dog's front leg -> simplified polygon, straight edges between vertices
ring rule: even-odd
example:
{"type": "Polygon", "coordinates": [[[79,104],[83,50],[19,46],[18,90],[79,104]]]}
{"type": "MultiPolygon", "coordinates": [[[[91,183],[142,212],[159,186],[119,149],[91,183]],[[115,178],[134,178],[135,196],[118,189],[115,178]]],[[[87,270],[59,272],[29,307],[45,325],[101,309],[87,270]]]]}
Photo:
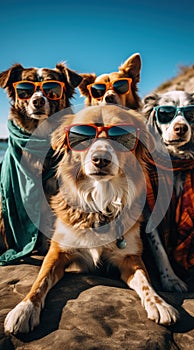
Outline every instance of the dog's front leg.
{"type": "Polygon", "coordinates": [[[161,282],[162,286],[165,291],[180,292],[186,292],[188,289],[187,285],[176,275],[172,268],[166,252],[162,243],[158,232],[157,229],[156,229],[146,235],[156,262],[160,275],[161,282]]]}
{"type": "Polygon", "coordinates": [[[40,314],[41,310],[44,306],[44,302],[47,294],[50,289],[62,278],[64,274],[65,266],[68,262],[67,254],[61,252],[58,246],[55,242],[52,242],[49,250],[44,260],[38,276],[33,285],[30,291],[27,295],[14,309],[10,311],[6,317],[4,325],[5,331],[16,334],[21,332],[26,333],[33,330],[39,323],[40,319],[40,314]]]}
{"type": "Polygon", "coordinates": [[[140,257],[135,255],[127,255],[123,260],[120,266],[121,277],[123,281],[139,295],[141,302],[145,309],[147,313],[149,319],[153,320],[157,323],[163,324],[164,325],[168,325],[177,321],[178,317],[179,317],[178,312],[176,309],[164,301],[154,290],[150,283],[149,278],[144,265],[140,257]]]}

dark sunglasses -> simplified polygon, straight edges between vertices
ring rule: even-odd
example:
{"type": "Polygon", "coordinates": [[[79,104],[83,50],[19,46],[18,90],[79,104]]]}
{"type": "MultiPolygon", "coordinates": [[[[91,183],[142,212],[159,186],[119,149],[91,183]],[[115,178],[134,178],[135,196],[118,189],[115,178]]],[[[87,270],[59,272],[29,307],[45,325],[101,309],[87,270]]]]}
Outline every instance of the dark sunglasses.
{"type": "Polygon", "coordinates": [[[158,106],[154,107],[156,114],[157,121],[162,124],[170,123],[177,115],[179,111],[182,115],[183,115],[187,122],[191,124],[194,123],[194,105],[190,105],[188,106],[183,107],[169,106],[158,106]]]}
{"type": "Polygon", "coordinates": [[[48,80],[50,81],[35,82],[29,81],[20,81],[13,83],[13,85],[15,89],[17,98],[24,100],[30,99],[31,97],[37,89],[38,86],[40,89],[47,98],[51,100],[57,100],[61,99],[65,86],[64,82],[52,80],[48,80]]]}
{"type": "Polygon", "coordinates": [[[108,89],[112,88],[117,94],[126,94],[130,90],[132,79],[130,78],[121,78],[111,82],[103,83],[97,83],[89,84],[87,87],[91,96],[95,99],[99,99],[103,97],[108,89]]]}
{"type": "Polygon", "coordinates": [[[104,131],[106,133],[106,137],[112,141],[113,145],[116,150],[124,152],[128,151],[132,151],[136,148],[138,141],[140,129],[132,125],[128,124],[115,125],[105,126],[98,126],[91,124],[84,125],[82,124],[75,124],[77,125],[72,125],[66,128],[67,142],[69,149],[73,150],[78,152],[87,150],[95,141],[99,136],[100,133],[104,131]]]}

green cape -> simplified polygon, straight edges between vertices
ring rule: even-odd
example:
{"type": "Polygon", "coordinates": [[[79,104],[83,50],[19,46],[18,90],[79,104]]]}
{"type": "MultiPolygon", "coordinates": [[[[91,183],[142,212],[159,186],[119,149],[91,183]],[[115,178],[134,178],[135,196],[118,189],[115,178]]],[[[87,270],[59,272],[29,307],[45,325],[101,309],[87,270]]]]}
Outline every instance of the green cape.
{"type": "Polygon", "coordinates": [[[12,263],[16,259],[20,258],[30,253],[34,248],[38,237],[43,191],[42,187],[47,179],[54,175],[54,167],[46,172],[42,171],[42,175],[32,171],[31,167],[25,166],[22,155],[22,149],[28,152],[39,161],[43,164],[46,157],[52,157],[54,152],[50,146],[50,139],[48,135],[44,138],[40,138],[36,136],[27,133],[16,125],[10,119],[8,122],[9,135],[8,146],[2,164],[0,184],[1,188],[2,214],[4,219],[6,236],[10,248],[0,256],[0,265],[6,265],[12,263]]]}

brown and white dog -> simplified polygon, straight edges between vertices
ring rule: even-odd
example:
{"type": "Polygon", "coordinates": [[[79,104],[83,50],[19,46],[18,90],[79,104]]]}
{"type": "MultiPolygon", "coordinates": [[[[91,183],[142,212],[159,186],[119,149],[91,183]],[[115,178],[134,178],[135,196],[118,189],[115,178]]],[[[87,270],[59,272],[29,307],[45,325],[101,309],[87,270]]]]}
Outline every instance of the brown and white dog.
{"type": "MultiPolygon", "coordinates": [[[[173,262],[173,253],[172,251],[168,257],[167,252],[169,249],[168,243],[164,246],[161,240],[166,236],[165,240],[175,245],[180,239],[176,238],[179,234],[181,219],[181,211],[184,205],[181,198],[185,198],[184,187],[187,176],[193,176],[194,140],[194,94],[188,93],[184,91],[170,91],[162,94],[158,93],[153,93],[145,97],[143,101],[143,111],[147,119],[148,128],[156,140],[157,151],[162,160],[163,154],[168,153],[172,162],[173,178],[171,187],[173,191],[172,198],[167,211],[166,217],[162,222],[163,227],[160,233],[161,229],[155,229],[152,233],[147,235],[149,241],[160,272],[161,282],[164,290],[183,292],[187,290],[187,286],[175,273],[169,261],[169,256],[173,262]],[[179,207],[180,200],[182,202],[179,211],[175,214],[176,206],[179,207]],[[179,223],[176,221],[175,216],[179,217],[179,223]],[[172,235],[174,230],[176,232],[176,236],[172,235]],[[167,217],[172,221],[170,225],[167,217]]],[[[189,194],[187,200],[187,208],[184,209],[191,213],[192,209],[188,206],[193,202],[192,198],[189,202],[189,194]]],[[[188,229],[188,235],[194,229],[185,223],[188,227],[184,231],[184,235],[188,229]]],[[[179,250],[181,246],[183,250],[185,237],[179,243],[179,250]]],[[[169,177],[170,169],[166,170],[166,184],[169,177]]],[[[194,189],[193,187],[187,189],[192,197],[194,189]]],[[[188,213],[186,219],[192,221],[188,213]]],[[[185,248],[185,253],[188,248],[188,242],[185,248]]],[[[192,241],[192,238],[186,237],[192,241]]],[[[152,168],[152,173],[155,171],[152,168]]],[[[179,254],[182,254],[180,249],[179,254]]],[[[152,174],[150,176],[154,178],[152,174]]]]}
{"type": "Polygon", "coordinates": [[[131,56],[119,67],[118,72],[114,72],[100,75],[96,77],[96,74],[81,74],[83,79],[79,87],[81,95],[85,97],[85,106],[93,105],[97,105],[103,103],[108,104],[106,103],[116,104],[130,108],[135,109],[139,109],[141,105],[139,97],[137,91],[137,85],[140,80],[141,60],[140,55],[137,53],[131,56]]]}
{"type": "Polygon", "coordinates": [[[78,86],[82,79],[82,77],[75,72],[66,67],[64,63],[58,63],[54,69],[44,68],[25,68],[20,64],[15,64],[7,70],[0,73],[0,87],[6,90],[9,97],[12,103],[9,118],[26,132],[31,133],[36,129],[41,122],[53,114],[65,108],[70,106],[70,100],[75,92],[75,88],[78,86]],[[25,86],[25,84],[21,85],[22,82],[39,83],[38,85],[25,86]],[[41,85],[43,82],[53,82],[52,86],[41,85]],[[56,83],[62,84],[59,87],[56,83]]]}
{"type": "MultiPolygon", "coordinates": [[[[8,120],[9,125],[16,130],[17,136],[12,134],[13,138],[8,147],[14,148],[17,143],[17,149],[13,149],[12,153],[22,154],[26,159],[26,164],[28,171],[37,177],[42,170],[42,166],[40,158],[41,150],[41,143],[43,136],[38,134],[38,129],[42,123],[48,120],[54,114],[70,106],[70,101],[74,94],[76,88],[83,78],[75,72],[66,67],[65,63],[58,63],[54,69],[44,68],[25,68],[20,64],[15,64],[5,71],[0,73],[0,87],[6,90],[11,102],[11,107],[8,120]],[[37,130],[36,136],[40,139],[40,143],[37,147],[36,155],[26,151],[24,146],[25,142],[22,138],[26,139],[37,130]],[[21,134],[21,143],[20,141],[21,134]]],[[[0,253],[6,250],[14,247],[9,244],[9,240],[7,239],[4,224],[4,217],[1,216],[0,221],[1,230],[0,235],[0,253]]],[[[52,160],[47,157],[42,171],[49,171],[49,168],[52,167],[52,160]]],[[[51,190],[52,181],[48,181],[49,185],[46,187],[51,190]]],[[[18,204],[19,198],[17,195],[16,201],[18,204]]]]}
{"type": "Polygon", "coordinates": [[[58,167],[57,176],[60,185],[58,194],[54,196],[51,204],[56,216],[55,229],[50,248],[45,258],[39,274],[30,291],[24,299],[13,310],[9,312],[5,320],[5,331],[14,333],[31,331],[40,323],[40,312],[43,307],[47,293],[64,275],[65,270],[75,264],[82,271],[91,271],[99,268],[103,261],[117,267],[120,271],[122,280],[131,288],[137,292],[146,311],[149,319],[161,324],[167,325],[176,321],[178,316],[177,310],[167,303],[156,293],[152,287],[141,257],[142,251],[142,245],[140,237],[140,220],[141,208],[140,201],[144,187],[143,174],[140,169],[145,169],[145,162],[147,151],[151,143],[145,124],[141,115],[133,110],[129,112],[120,107],[112,105],[90,106],[75,115],[69,116],[68,120],[55,131],[52,138],[52,145],[62,157],[58,167]]]}

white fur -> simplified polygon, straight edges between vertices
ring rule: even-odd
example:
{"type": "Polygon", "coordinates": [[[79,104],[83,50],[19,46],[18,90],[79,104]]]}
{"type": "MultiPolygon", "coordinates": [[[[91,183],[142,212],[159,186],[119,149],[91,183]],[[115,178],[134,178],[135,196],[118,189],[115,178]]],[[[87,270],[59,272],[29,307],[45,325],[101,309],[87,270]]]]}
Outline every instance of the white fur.
{"type": "Polygon", "coordinates": [[[30,99],[29,103],[27,107],[27,112],[30,117],[35,119],[42,120],[47,119],[48,116],[50,112],[50,108],[49,103],[47,99],[43,94],[42,91],[38,91],[34,93],[30,99]],[[35,113],[37,110],[33,104],[33,100],[37,97],[43,97],[45,101],[45,105],[44,105],[42,114],[35,114],[35,113]]]}
{"type": "Polygon", "coordinates": [[[157,265],[159,269],[160,277],[162,285],[164,290],[168,291],[185,292],[189,289],[188,288],[186,284],[175,274],[171,266],[165,250],[161,241],[158,233],[156,229],[153,232],[147,235],[157,265]]]}
{"type": "MultiPolygon", "coordinates": [[[[191,140],[192,136],[192,130],[191,126],[179,111],[175,118],[168,124],[161,124],[154,120],[161,132],[161,137],[166,145],[168,151],[172,154],[182,158],[186,158],[186,151],[188,155],[188,157],[192,156],[190,150],[187,151],[178,148],[187,144],[191,140]],[[187,127],[187,131],[181,141],[178,138],[178,137],[174,131],[174,127],[179,124],[186,125],[187,127]],[[177,142],[170,144],[171,141],[176,141],[176,138],[177,142]]],[[[168,291],[184,292],[188,289],[185,283],[181,279],[177,277],[173,270],[171,266],[166,252],[164,248],[160,239],[158,231],[154,230],[153,232],[147,235],[148,239],[150,245],[160,272],[161,282],[164,289],[168,291]]],[[[155,94],[145,97],[144,111],[149,119],[149,113],[153,113],[153,106],[173,106],[182,107],[194,104],[193,94],[190,94],[183,91],[170,91],[163,94],[155,94]]],[[[174,178],[174,187],[177,196],[181,195],[183,184],[180,171],[174,178]]]]}
{"type": "Polygon", "coordinates": [[[142,304],[147,312],[148,316],[149,319],[153,320],[157,323],[159,323],[165,325],[169,325],[172,321],[173,319],[174,323],[178,318],[179,317],[178,312],[176,309],[167,303],[155,292],[145,276],[142,272],[141,270],[137,270],[134,275],[132,279],[128,282],[129,287],[135,290],[139,296],[141,300],[142,304]]]}
{"type": "Polygon", "coordinates": [[[9,332],[15,334],[19,332],[21,332],[25,333],[33,330],[35,326],[39,324],[40,313],[41,309],[39,305],[39,307],[35,307],[35,305],[29,300],[20,302],[14,309],[12,309],[7,315],[4,324],[5,332],[9,332]]]}

